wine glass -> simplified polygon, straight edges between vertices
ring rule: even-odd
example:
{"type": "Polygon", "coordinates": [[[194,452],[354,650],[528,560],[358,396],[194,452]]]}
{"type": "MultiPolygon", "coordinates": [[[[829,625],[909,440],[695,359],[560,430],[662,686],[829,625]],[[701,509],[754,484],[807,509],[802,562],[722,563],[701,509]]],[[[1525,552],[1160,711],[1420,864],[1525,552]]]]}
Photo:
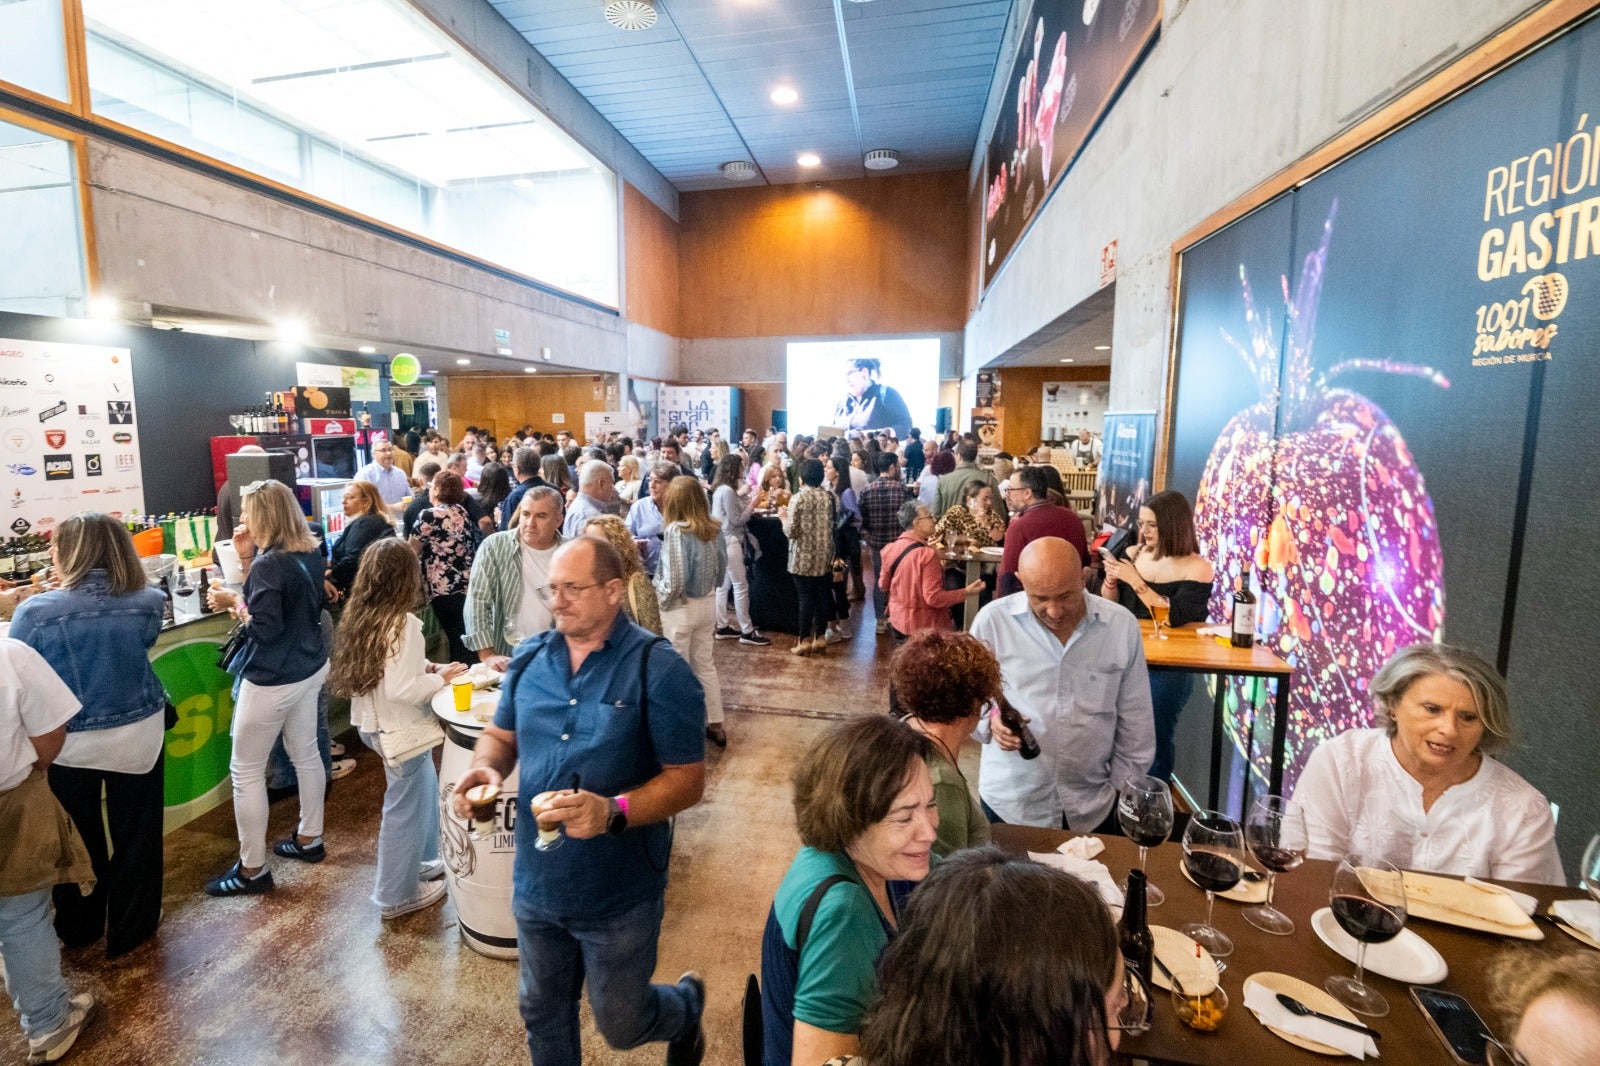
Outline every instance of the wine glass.
{"type": "MultiPolygon", "coordinates": [[[[1125,835],[1139,846],[1139,870],[1145,871],[1148,848],[1159,845],[1168,838],[1174,823],[1173,800],[1167,783],[1153,776],[1143,776],[1129,780],[1120,793],[1117,806],[1118,823],[1125,835]]],[[[1161,905],[1165,899],[1164,893],[1147,879],[1146,905],[1153,907],[1161,905]]]]}
{"type": "Polygon", "coordinates": [[[1407,908],[1403,875],[1394,865],[1375,856],[1350,854],[1343,859],[1335,872],[1330,889],[1330,907],[1337,922],[1357,943],[1356,972],[1354,977],[1337,976],[1328,978],[1323,984],[1324,989],[1356,1013],[1374,1017],[1388,1014],[1389,1005],[1382,995],[1364,984],[1364,961],[1367,944],[1386,942],[1399,935],[1405,924],[1407,908]]]}
{"type": "Polygon", "coordinates": [[[1580,883],[1595,901],[1600,902],[1600,834],[1596,834],[1589,843],[1581,860],[1580,883]]]}
{"type": "Polygon", "coordinates": [[[1308,842],[1303,810],[1274,794],[1260,797],[1253,805],[1244,824],[1245,839],[1250,852],[1267,871],[1267,895],[1265,904],[1245,909],[1241,914],[1250,925],[1270,934],[1284,936],[1294,933],[1294,921],[1273,906],[1276,875],[1296,868],[1303,862],[1308,842]]]}
{"type": "Polygon", "coordinates": [[[1217,811],[1203,811],[1194,813],[1185,832],[1183,842],[1185,869],[1194,882],[1206,891],[1208,903],[1207,917],[1204,923],[1187,923],[1180,930],[1207,949],[1214,958],[1225,957],[1234,951],[1234,942],[1212,925],[1215,893],[1233,888],[1242,878],[1245,869],[1244,848],[1241,827],[1237,821],[1217,811]]]}

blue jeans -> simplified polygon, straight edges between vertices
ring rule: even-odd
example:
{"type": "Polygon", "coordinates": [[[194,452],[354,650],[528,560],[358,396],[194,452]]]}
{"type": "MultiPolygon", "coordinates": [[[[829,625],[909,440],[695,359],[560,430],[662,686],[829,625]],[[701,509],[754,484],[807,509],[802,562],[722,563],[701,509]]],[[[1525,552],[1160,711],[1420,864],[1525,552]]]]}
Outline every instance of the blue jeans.
{"type": "MultiPolygon", "coordinates": [[[[440,849],[440,821],[437,773],[431,751],[408,760],[399,767],[384,766],[387,783],[378,838],[377,876],[373,902],[384,908],[406,904],[419,896],[420,863],[438,860],[440,849]]],[[[381,757],[377,735],[362,731],[359,738],[381,757]]]]}
{"type": "Polygon", "coordinates": [[[875,619],[882,621],[888,619],[888,592],[881,585],[882,573],[882,549],[866,541],[874,576],[874,581],[872,595],[874,606],[875,619]]]}
{"type": "Polygon", "coordinates": [[[675,985],[651,985],[650,979],[656,965],[658,936],[665,905],[659,896],[617,916],[597,920],[517,917],[520,974],[519,1005],[525,1023],[530,1057],[535,1066],[579,1066],[581,1059],[578,1000],[585,979],[597,1029],[612,1048],[624,1050],[685,1035],[696,1020],[687,994],[675,985]]]}
{"type": "Polygon", "coordinates": [[[70,1011],[69,992],[62,976],[58,940],[50,918],[51,889],[45,888],[25,895],[0,897],[0,954],[4,960],[5,984],[26,1035],[34,1039],[53,1032],[64,1024],[70,1011]]]}
{"type": "MultiPolygon", "coordinates": [[[[269,757],[266,772],[267,786],[272,789],[291,789],[297,787],[297,776],[281,736],[276,742],[269,757]]],[[[331,781],[332,767],[329,722],[329,694],[325,685],[318,694],[317,711],[317,743],[325,774],[325,781],[331,781]]],[[[235,698],[237,699],[238,683],[236,679],[235,686],[235,698]]]]}
{"type": "Polygon", "coordinates": [[[1149,775],[1170,782],[1175,760],[1175,736],[1178,720],[1193,688],[1194,675],[1186,672],[1159,670],[1150,670],[1149,675],[1152,694],[1155,740],[1155,757],[1149,775]]]}

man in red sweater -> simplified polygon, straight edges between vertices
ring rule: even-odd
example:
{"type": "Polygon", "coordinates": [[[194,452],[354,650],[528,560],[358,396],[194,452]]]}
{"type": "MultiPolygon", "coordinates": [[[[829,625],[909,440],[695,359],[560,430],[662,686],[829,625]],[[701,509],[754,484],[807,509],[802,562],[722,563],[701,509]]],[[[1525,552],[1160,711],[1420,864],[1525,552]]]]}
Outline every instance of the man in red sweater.
{"type": "Polygon", "coordinates": [[[1087,537],[1082,519],[1074,512],[1050,501],[1048,476],[1041,466],[1032,465],[1016,470],[1003,488],[1011,517],[1005,532],[1002,561],[999,570],[998,594],[1002,596],[1021,591],[1021,585],[1017,578],[1018,561],[1023,550],[1032,541],[1047,537],[1057,537],[1067,541],[1076,548],[1084,566],[1090,563],[1087,537]]]}
{"type": "Polygon", "coordinates": [[[889,621],[898,641],[926,627],[951,631],[954,627],[949,609],[983,588],[983,582],[979,580],[964,588],[945,590],[942,585],[943,565],[931,543],[934,536],[935,524],[930,508],[914,498],[901,505],[899,518],[903,533],[882,549],[879,586],[888,592],[889,621]]]}

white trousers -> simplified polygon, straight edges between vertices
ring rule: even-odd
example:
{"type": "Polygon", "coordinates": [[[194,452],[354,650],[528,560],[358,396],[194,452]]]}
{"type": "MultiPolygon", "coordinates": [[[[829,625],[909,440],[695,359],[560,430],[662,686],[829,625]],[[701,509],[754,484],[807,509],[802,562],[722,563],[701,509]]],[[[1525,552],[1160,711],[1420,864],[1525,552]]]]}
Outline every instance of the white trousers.
{"type": "Polygon", "coordinates": [[[753,630],[750,613],[749,598],[749,589],[742,537],[724,536],[727,552],[727,566],[724,580],[716,592],[716,622],[719,627],[727,626],[729,619],[728,601],[730,592],[740,632],[748,634],[753,630]]]}
{"type": "Polygon", "coordinates": [[[720,723],[724,720],[719,679],[713,656],[715,621],[712,595],[686,599],[679,607],[661,611],[663,634],[686,661],[704,689],[708,725],[720,723]]]}
{"type": "Polygon", "coordinates": [[[323,834],[326,775],[317,744],[317,697],[328,672],[326,663],[315,674],[301,681],[286,685],[260,686],[246,680],[241,683],[232,725],[231,775],[242,866],[248,869],[265,866],[267,855],[268,800],[264,774],[268,758],[280,733],[296,773],[300,807],[299,834],[307,838],[323,834]]]}

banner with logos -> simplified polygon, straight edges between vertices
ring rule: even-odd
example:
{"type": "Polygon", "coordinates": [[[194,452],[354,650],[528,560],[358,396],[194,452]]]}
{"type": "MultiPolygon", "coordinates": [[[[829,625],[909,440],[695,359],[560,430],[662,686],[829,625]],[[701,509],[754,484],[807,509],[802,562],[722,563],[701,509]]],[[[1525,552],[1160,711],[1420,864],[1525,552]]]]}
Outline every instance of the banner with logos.
{"type": "Polygon", "coordinates": [[[0,339],[0,493],[6,501],[0,508],[0,527],[10,536],[50,532],[64,518],[88,509],[121,515],[144,510],[131,358],[129,349],[63,343],[0,339]]]}
{"type": "Polygon", "coordinates": [[[665,435],[672,426],[685,425],[690,431],[718,429],[725,439],[736,439],[742,427],[737,431],[733,425],[740,412],[739,388],[725,386],[687,386],[662,384],[658,390],[657,411],[660,430],[665,435]]]}
{"type": "Polygon", "coordinates": [[[1096,519],[1101,528],[1116,527],[1132,529],[1136,525],[1139,510],[1150,498],[1157,432],[1155,411],[1109,412],[1104,414],[1103,452],[1098,470],[1096,519]]]}

